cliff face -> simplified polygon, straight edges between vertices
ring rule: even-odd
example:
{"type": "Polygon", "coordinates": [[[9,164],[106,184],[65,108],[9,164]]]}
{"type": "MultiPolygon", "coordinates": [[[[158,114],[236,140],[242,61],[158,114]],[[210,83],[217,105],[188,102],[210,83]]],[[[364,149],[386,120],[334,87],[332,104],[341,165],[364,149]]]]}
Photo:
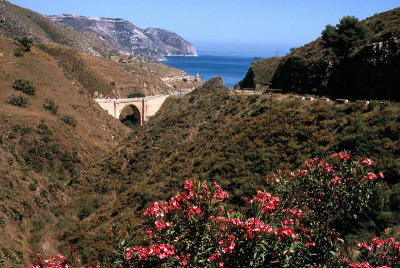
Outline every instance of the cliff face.
{"type": "Polygon", "coordinates": [[[154,28],[149,28],[144,30],[137,27],[131,23],[125,20],[117,18],[95,18],[82,16],[68,15],[47,16],[52,20],[72,28],[83,31],[87,31],[101,36],[116,46],[122,54],[132,55],[138,58],[148,60],[165,60],[164,56],[197,56],[195,47],[191,44],[175,33],[166,30],[154,28]]]}
{"type": "Polygon", "coordinates": [[[53,21],[38,13],[20,7],[5,1],[0,2],[0,35],[10,38],[28,36],[41,43],[53,42],[69,46],[77,50],[91,55],[107,57],[115,53],[118,49],[108,41],[96,34],[89,32],[79,31],[71,28],[67,28],[60,24],[53,21]]]}
{"type": "Polygon", "coordinates": [[[293,50],[287,56],[276,59],[269,59],[253,63],[247,75],[238,85],[242,88],[248,87],[259,88],[269,85],[273,88],[281,88],[287,92],[306,93],[336,97],[343,97],[355,99],[381,99],[400,100],[400,93],[397,89],[400,85],[400,41],[400,8],[398,8],[366,19],[362,22],[371,30],[371,37],[367,42],[353,46],[345,57],[336,55],[332,49],[326,46],[322,38],[293,50]]]}
{"type": "Polygon", "coordinates": [[[160,51],[163,55],[168,56],[196,56],[197,54],[195,47],[175,33],[167,30],[156,28],[149,28],[145,30],[146,35],[152,40],[160,46],[161,51],[160,51]]]}

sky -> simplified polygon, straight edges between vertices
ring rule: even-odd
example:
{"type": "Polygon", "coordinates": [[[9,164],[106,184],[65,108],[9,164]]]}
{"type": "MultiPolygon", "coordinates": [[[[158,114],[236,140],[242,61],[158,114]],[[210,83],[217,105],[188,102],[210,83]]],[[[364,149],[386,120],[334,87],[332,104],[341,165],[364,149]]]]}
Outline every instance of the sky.
{"type": "Polygon", "coordinates": [[[180,0],[11,0],[10,2],[46,15],[65,14],[70,14],[100,17],[123,18],[141,28],[156,27],[174,31],[190,42],[194,44],[198,50],[243,52],[243,51],[280,54],[287,52],[291,48],[300,46],[318,38],[327,24],[337,24],[341,17],[349,15],[362,19],[400,6],[400,0],[188,0],[184,1],[180,0]]]}

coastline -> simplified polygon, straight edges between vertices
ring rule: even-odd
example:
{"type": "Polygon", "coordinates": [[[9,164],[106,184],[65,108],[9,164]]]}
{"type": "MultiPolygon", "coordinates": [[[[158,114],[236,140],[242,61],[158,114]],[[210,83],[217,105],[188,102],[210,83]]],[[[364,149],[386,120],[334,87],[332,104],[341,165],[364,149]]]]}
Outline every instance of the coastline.
{"type": "Polygon", "coordinates": [[[185,71],[188,74],[194,76],[198,74],[205,82],[211,78],[218,76],[222,77],[224,84],[228,87],[232,87],[245,77],[251,64],[254,60],[253,57],[234,55],[212,55],[211,53],[207,52],[203,54],[201,52],[196,56],[166,56],[167,60],[160,63],[185,71]]]}

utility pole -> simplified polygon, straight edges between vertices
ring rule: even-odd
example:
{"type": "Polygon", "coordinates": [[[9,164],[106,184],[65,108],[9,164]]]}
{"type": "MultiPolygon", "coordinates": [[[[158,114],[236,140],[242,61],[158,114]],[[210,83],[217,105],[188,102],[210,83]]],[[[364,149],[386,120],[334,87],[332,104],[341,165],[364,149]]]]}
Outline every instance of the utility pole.
{"type": "Polygon", "coordinates": [[[272,98],[273,93],[280,92],[282,92],[282,89],[267,89],[266,92],[268,92],[270,95],[270,120],[272,117],[272,112],[273,96],[272,98]]]}

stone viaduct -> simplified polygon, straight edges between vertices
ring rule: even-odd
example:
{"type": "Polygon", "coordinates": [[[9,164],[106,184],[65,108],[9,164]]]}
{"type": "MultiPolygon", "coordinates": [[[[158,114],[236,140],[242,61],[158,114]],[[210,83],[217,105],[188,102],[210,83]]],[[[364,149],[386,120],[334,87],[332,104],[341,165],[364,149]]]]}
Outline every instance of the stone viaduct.
{"type": "Polygon", "coordinates": [[[169,95],[162,95],[158,96],[151,96],[140,98],[130,98],[118,99],[96,98],[95,100],[99,105],[111,115],[117,119],[120,119],[120,116],[124,108],[128,106],[132,106],[136,108],[140,114],[140,125],[143,126],[144,122],[148,120],[150,116],[154,115],[160,108],[166,99],[169,95]]]}

